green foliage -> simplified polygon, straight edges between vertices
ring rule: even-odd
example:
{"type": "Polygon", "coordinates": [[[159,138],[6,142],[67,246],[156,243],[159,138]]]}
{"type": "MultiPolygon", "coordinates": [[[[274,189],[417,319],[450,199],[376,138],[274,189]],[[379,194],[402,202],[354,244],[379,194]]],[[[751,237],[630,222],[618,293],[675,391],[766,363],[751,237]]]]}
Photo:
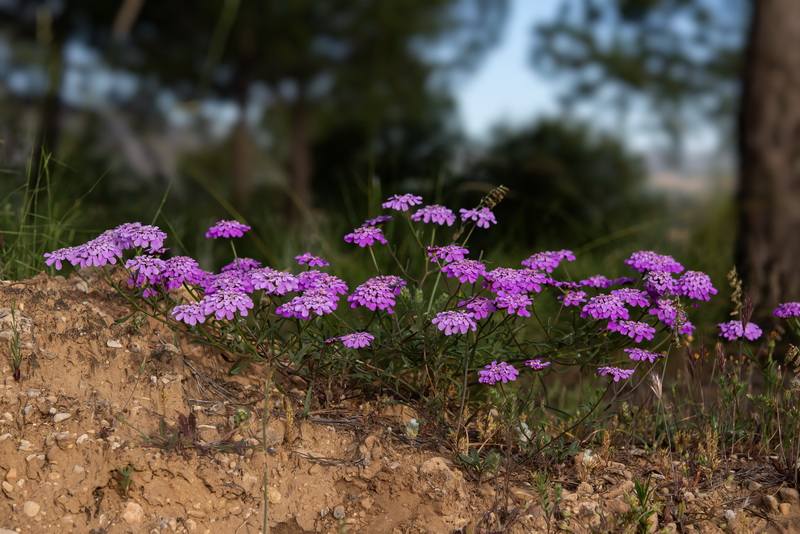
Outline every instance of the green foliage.
{"type": "Polygon", "coordinates": [[[492,449],[485,453],[482,458],[474,446],[470,446],[467,455],[459,453],[458,456],[463,463],[474,470],[478,478],[478,482],[481,483],[485,475],[495,473],[499,468],[502,457],[498,452],[492,449]]]}
{"type": "Polygon", "coordinates": [[[496,209],[497,217],[508,230],[506,235],[513,236],[513,241],[506,244],[521,249],[579,246],[633,227],[642,228],[653,221],[653,214],[664,212],[656,198],[648,196],[644,189],[645,169],[641,160],[630,152],[617,137],[594,130],[583,123],[547,118],[523,129],[498,131],[493,142],[470,168],[460,185],[461,190],[481,190],[499,176],[511,192],[496,209]]]}

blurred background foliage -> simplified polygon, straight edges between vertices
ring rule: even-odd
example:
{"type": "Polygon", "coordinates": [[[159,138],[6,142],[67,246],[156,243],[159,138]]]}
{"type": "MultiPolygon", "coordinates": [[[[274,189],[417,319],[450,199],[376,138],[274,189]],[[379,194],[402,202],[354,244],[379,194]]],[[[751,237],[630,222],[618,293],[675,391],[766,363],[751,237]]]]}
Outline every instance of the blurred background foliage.
{"type": "MultiPolygon", "coordinates": [[[[685,135],[697,129],[714,131],[723,162],[741,160],[742,94],[751,94],[747,66],[766,64],[757,52],[756,15],[787,17],[798,9],[788,0],[752,4],[746,0],[551,0],[560,6],[554,17],[531,27],[529,66],[550,76],[563,97],[561,111],[523,123],[500,125],[483,141],[468,138],[459,122],[453,94],[476,70],[503,36],[515,0],[291,0],[0,0],[0,210],[4,277],[30,275],[43,267],[38,257],[8,260],[13,247],[35,240],[34,252],[79,241],[125,221],[158,222],[179,242],[172,248],[213,264],[214,252],[201,234],[215,219],[236,217],[255,226],[260,237],[245,242],[243,252],[282,268],[296,254],[308,249],[345,260],[351,256],[339,236],[379,212],[379,203],[391,193],[422,193],[428,202],[468,208],[500,183],[512,190],[497,210],[502,230],[476,236],[476,246],[515,261],[546,248],[573,248],[596,258],[587,269],[597,272],[643,248],[676,255],[693,267],[709,271],[720,288],[735,256],[759,292],[769,275],[758,271],[760,264],[783,265],[785,258],[750,261],[742,235],[754,228],[753,218],[777,211],[772,203],[797,182],[791,169],[783,182],[764,174],[741,174],[733,163],[691,169],[685,135]],[[669,140],[654,153],[643,153],[619,127],[632,113],[646,118],[646,125],[669,140]],[[757,180],[778,185],[754,211],[742,208],[742,184],[757,180]]],[[[800,259],[794,244],[779,253],[800,259]]],[[[800,298],[795,282],[783,299],[800,298]]],[[[776,280],[789,277],[780,267],[776,280]]]]}

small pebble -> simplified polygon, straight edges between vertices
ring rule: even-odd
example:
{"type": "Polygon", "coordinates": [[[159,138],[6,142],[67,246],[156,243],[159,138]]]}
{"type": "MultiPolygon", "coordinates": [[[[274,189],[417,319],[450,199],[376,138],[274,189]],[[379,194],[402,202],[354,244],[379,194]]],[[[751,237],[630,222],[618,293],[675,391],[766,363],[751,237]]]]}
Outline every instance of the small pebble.
{"type": "Polygon", "coordinates": [[[334,518],[339,519],[343,519],[346,515],[345,511],[345,507],[341,505],[339,505],[334,508],[333,514],[334,518]]]}
{"type": "Polygon", "coordinates": [[[59,423],[64,421],[70,418],[73,415],[70,413],[58,413],[53,416],[53,419],[54,423],[59,423]]]}
{"type": "Polygon", "coordinates": [[[110,348],[122,348],[123,346],[119,341],[111,339],[107,340],[107,346],[110,348]]]}
{"type": "Polygon", "coordinates": [[[39,504],[33,501],[26,501],[23,505],[23,513],[28,517],[32,518],[38,514],[41,508],[39,504]]]}

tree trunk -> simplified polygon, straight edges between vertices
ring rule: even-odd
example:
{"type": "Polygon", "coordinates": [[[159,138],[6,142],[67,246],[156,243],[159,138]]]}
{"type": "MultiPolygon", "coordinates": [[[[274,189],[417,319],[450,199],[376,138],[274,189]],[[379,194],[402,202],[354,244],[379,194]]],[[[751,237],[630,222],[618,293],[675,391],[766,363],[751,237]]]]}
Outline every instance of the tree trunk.
{"type": "Polygon", "coordinates": [[[45,167],[50,156],[54,154],[60,133],[60,118],[62,109],[61,94],[61,89],[63,73],[63,46],[61,40],[54,40],[50,45],[48,64],[48,82],[47,91],[42,100],[40,120],[34,145],[28,179],[28,186],[33,195],[38,195],[37,186],[41,187],[45,178],[45,167]]]}
{"type": "Polygon", "coordinates": [[[312,173],[312,160],[309,130],[309,111],[308,106],[301,92],[296,101],[291,103],[290,128],[290,194],[287,209],[290,222],[297,222],[301,221],[312,205],[311,177],[312,173]]]}
{"type": "Polygon", "coordinates": [[[767,329],[774,326],[773,310],[778,303],[800,300],[800,176],[800,3],[796,0],[753,0],[752,5],[753,12],[744,65],[739,121],[739,188],[738,192],[739,224],[737,247],[737,264],[755,307],[752,321],[767,329]]]}

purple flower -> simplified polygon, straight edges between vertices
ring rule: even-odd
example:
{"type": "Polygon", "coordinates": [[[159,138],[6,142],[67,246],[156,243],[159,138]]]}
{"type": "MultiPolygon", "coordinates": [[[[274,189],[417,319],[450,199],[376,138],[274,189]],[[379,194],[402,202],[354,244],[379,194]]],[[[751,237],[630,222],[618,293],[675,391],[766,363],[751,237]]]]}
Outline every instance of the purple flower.
{"type": "Polygon", "coordinates": [[[582,307],[581,317],[585,317],[590,316],[596,319],[608,319],[612,321],[619,319],[629,319],[629,313],[622,300],[613,295],[598,295],[591,298],[588,303],[582,307]]]}
{"type": "Polygon", "coordinates": [[[615,296],[624,302],[632,306],[646,307],[650,304],[650,300],[646,292],[638,289],[630,288],[622,288],[610,291],[611,295],[615,296]]]}
{"type": "Polygon", "coordinates": [[[435,263],[438,259],[447,263],[458,260],[462,260],[469,251],[467,249],[457,245],[449,245],[445,246],[427,246],[428,255],[431,259],[431,263],[435,263]]]}
{"type": "Polygon", "coordinates": [[[302,254],[295,257],[299,265],[303,265],[306,264],[310,267],[316,267],[314,266],[322,267],[331,265],[327,261],[318,256],[313,256],[310,252],[306,252],[302,254]]]}
{"type": "Polygon", "coordinates": [[[256,260],[249,258],[236,258],[233,262],[221,268],[221,271],[226,271],[237,270],[246,272],[253,269],[260,268],[262,264],[256,260]]]}
{"type": "Polygon", "coordinates": [[[149,252],[154,253],[163,247],[163,242],[168,236],[156,226],[148,225],[143,225],[137,222],[133,223],[126,223],[119,226],[113,231],[118,240],[118,245],[123,249],[127,249],[135,247],[149,248],[149,252]]]}
{"type": "Polygon", "coordinates": [[[536,371],[542,370],[551,365],[551,362],[546,362],[541,360],[537,358],[538,359],[533,359],[525,361],[525,365],[536,371]]]}
{"type": "Polygon", "coordinates": [[[477,326],[473,314],[469,312],[459,311],[444,311],[437,314],[435,318],[431,320],[431,324],[438,324],[438,329],[442,331],[447,335],[459,332],[462,334],[466,334],[468,330],[476,331],[477,326]]]}
{"type": "Polygon", "coordinates": [[[534,254],[527,259],[522,261],[522,265],[530,268],[543,270],[549,273],[552,273],[554,269],[558,267],[562,260],[573,261],[576,259],[572,251],[566,250],[562,250],[560,251],[545,251],[534,254]]]}
{"type": "Polygon", "coordinates": [[[425,223],[432,222],[441,225],[445,225],[452,226],[455,221],[455,216],[450,209],[440,205],[429,205],[417,210],[410,218],[414,221],[421,221],[425,223]]]}
{"type": "Polygon", "coordinates": [[[370,342],[374,340],[374,336],[365,332],[355,332],[355,333],[344,335],[338,338],[338,339],[342,341],[343,345],[350,348],[361,348],[370,346],[370,342]]]}
{"type": "Polygon", "coordinates": [[[665,356],[659,353],[655,353],[641,348],[630,348],[628,349],[624,349],[624,352],[628,353],[630,359],[637,361],[642,361],[647,360],[652,363],[658,358],[665,356]]]}
{"type": "Polygon", "coordinates": [[[786,319],[787,318],[800,316],[800,302],[787,302],[785,303],[781,303],[774,311],[774,315],[778,317],[786,319]]]}
{"type": "MultiPolygon", "coordinates": [[[[670,325],[679,318],[679,314],[681,311],[678,300],[673,298],[662,298],[657,299],[655,307],[649,310],[649,314],[653,315],[657,315],[658,319],[666,324],[670,325]]],[[[684,314],[683,313],[685,319],[685,312],[684,314]]]]}
{"type": "Polygon", "coordinates": [[[618,321],[610,321],[607,327],[609,330],[618,332],[633,339],[638,343],[645,339],[653,339],[656,329],[648,324],[643,322],[627,320],[620,320],[618,321]]]}
{"type": "Polygon", "coordinates": [[[407,211],[412,206],[422,204],[422,197],[409,194],[405,194],[403,195],[394,195],[381,205],[385,209],[392,209],[402,211],[407,211]]]}
{"type": "Polygon", "coordinates": [[[498,309],[507,309],[509,315],[517,314],[519,316],[530,317],[530,313],[526,307],[532,304],[532,300],[524,293],[510,293],[503,291],[499,291],[495,303],[498,309]]]}
{"type": "Polygon", "coordinates": [[[387,275],[369,279],[362,284],[356,287],[352,294],[347,299],[351,304],[351,308],[355,308],[359,306],[364,306],[373,311],[377,309],[386,310],[388,314],[394,313],[393,307],[396,303],[395,297],[399,294],[406,282],[399,277],[392,275],[387,275]]]}
{"type": "Polygon", "coordinates": [[[309,270],[294,276],[298,283],[298,290],[305,291],[312,289],[320,288],[333,294],[345,295],[348,290],[347,283],[335,276],[315,270],[309,270]]]}
{"type": "Polygon", "coordinates": [[[388,243],[380,228],[374,226],[358,227],[352,233],[345,235],[344,241],[356,244],[363,248],[367,246],[372,246],[377,241],[384,244],[388,243]]]}
{"type": "Polygon", "coordinates": [[[250,231],[251,227],[243,224],[235,220],[221,220],[214,224],[205,235],[206,238],[212,238],[216,239],[222,237],[227,238],[238,237],[242,237],[246,231],[250,231]]]}
{"type": "Polygon", "coordinates": [[[69,259],[73,266],[79,265],[82,268],[88,266],[102,267],[108,264],[115,264],[117,259],[122,257],[122,251],[113,232],[109,230],[84,244],[72,248],[71,256],[69,259]]]}
{"type": "Polygon", "coordinates": [[[491,224],[497,224],[496,218],[493,212],[487,207],[484,207],[480,209],[460,209],[461,219],[464,223],[469,220],[476,221],[476,226],[483,228],[489,228],[491,224]]]}
{"type": "Polygon", "coordinates": [[[248,274],[254,289],[264,290],[265,294],[271,294],[284,295],[291,291],[295,291],[299,289],[299,283],[295,276],[289,273],[278,271],[268,267],[252,270],[248,274]]]}
{"type": "Polygon", "coordinates": [[[627,370],[615,367],[607,366],[598,368],[598,372],[601,376],[612,375],[614,382],[618,382],[621,379],[626,379],[631,377],[635,370],[627,370]]]}
{"type": "Polygon", "coordinates": [[[394,218],[390,215],[381,215],[375,218],[367,219],[361,226],[376,226],[384,223],[389,221],[394,218]]]}
{"type": "Polygon", "coordinates": [[[658,254],[652,251],[640,251],[632,254],[629,259],[624,260],[625,263],[635,270],[643,273],[649,271],[657,271],[680,274],[685,268],[670,256],[658,254]]]}
{"type": "Polygon", "coordinates": [[[480,383],[485,383],[489,385],[492,385],[499,381],[506,382],[515,380],[519,373],[512,365],[505,362],[500,362],[494,361],[490,364],[486,365],[484,369],[478,372],[480,383]]]}
{"type": "Polygon", "coordinates": [[[204,301],[195,302],[177,306],[171,311],[171,316],[177,320],[185,323],[191,325],[204,322],[206,318],[205,305],[204,301]]]}
{"type": "Polygon", "coordinates": [[[695,271],[686,271],[677,281],[675,289],[675,294],[689,296],[687,297],[706,301],[710,300],[710,295],[719,293],[713,286],[710,278],[706,273],[695,271]]]}
{"type": "Polygon", "coordinates": [[[587,295],[585,291],[577,290],[572,290],[563,295],[556,298],[562,301],[563,306],[576,306],[587,301],[587,295]]]}
{"type": "Polygon", "coordinates": [[[441,268],[441,272],[450,277],[457,277],[461,283],[475,283],[481,275],[487,271],[485,265],[479,261],[475,260],[464,259],[455,261],[446,265],[441,268]]]}
{"type": "Polygon", "coordinates": [[[249,271],[248,273],[236,270],[233,270],[207,276],[200,283],[200,284],[207,296],[223,290],[246,293],[251,293],[255,290],[249,271]]]}
{"type": "Polygon", "coordinates": [[[653,297],[657,297],[674,294],[677,282],[668,271],[650,271],[645,274],[643,280],[643,288],[653,297]]]}
{"type": "Polygon", "coordinates": [[[614,281],[607,278],[606,276],[597,274],[599,275],[594,275],[584,280],[579,281],[579,286],[585,286],[599,288],[607,288],[614,285],[614,281]]]}
{"type": "Polygon", "coordinates": [[[254,304],[251,298],[246,294],[239,291],[227,289],[223,289],[206,296],[201,302],[203,302],[205,315],[209,315],[214,314],[217,320],[227,319],[232,320],[237,311],[243,316],[248,316],[248,309],[252,309],[254,304]]]}
{"type": "Polygon", "coordinates": [[[499,267],[485,273],[483,285],[493,292],[504,291],[508,293],[517,293],[525,291],[518,286],[520,279],[521,272],[516,269],[503,267],[499,267]]]}
{"type": "Polygon", "coordinates": [[[126,268],[136,275],[136,281],[132,277],[128,282],[129,285],[134,285],[138,287],[147,282],[151,284],[157,284],[161,279],[162,274],[165,268],[165,261],[154,256],[146,255],[140,255],[131,259],[126,262],[126,268]]]}
{"type": "Polygon", "coordinates": [[[334,294],[324,288],[313,288],[304,292],[303,295],[293,298],[291,301],[280,306],[275,311],[276,314],[289,318],[306,319],[311,319],[311,312],[321,316],[324,314],[331,313],[338,307],[338,297],[334,294]]]}
{"type": "Polygon", "coordinates": [[[61,248],[54,251],[45,253],[44,256],[46,259],[45,263],[49,266],[53,265],[55,263],[56,270],[62,270],[62,262],[69,261],[73,254],[74,250],[71,246],[66,248],[61,248]]]}
{"type": "Polygon", "coordinates": [[[742,321],[737,321],[733,320],[726,323],[721,323],[717,325],[721,331],[719,335],[731,341],[745,337],[749,340],[757,340],[762,334],[762,329],[749,321],[743,328],[742,321]]]}
{"type": "Polygon", "coordinates": [[[497,310],[493,300],[483,297],[472,297],[466,301],[462,301],[458,303],[458,306],[464,306],[467,310],[473,314],[474,318],[478,320],[486,318],[492,313],[497,310]]]}
{"type": "Polygon", "coordinates": [[[198,284],[204,279],[204,273],[199,267],[197,261],[188,256],[176,256],[165,260],[162,273],[161,282],[167,290],[175,289],[181,286],[184,282],[192,284],[198,284]]]}

